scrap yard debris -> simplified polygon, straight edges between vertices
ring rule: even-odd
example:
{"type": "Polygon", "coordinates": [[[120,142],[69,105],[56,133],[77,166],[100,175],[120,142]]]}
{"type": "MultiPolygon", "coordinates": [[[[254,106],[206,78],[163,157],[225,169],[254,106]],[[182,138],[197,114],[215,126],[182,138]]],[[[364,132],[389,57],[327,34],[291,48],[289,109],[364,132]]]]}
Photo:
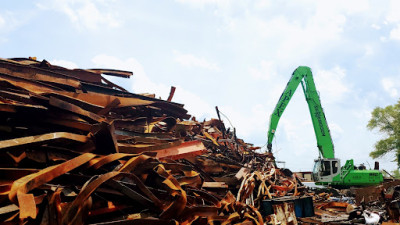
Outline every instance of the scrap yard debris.
{"type": "Polygon", "coordinates": [[[257,153],[255,147],[238,138],[235,132],[225,128],[222,120],[216,119],[200,122],[188,114],[181,104],[172,102],[175,87],[165,101],[152,96],[131,93],[101,76],[106,75],[130,78],[132,72],[102,69],[68,69],[53,65],[44,60],[40,62],[33,59],[0,59],[0,105],[1,121],[0,125],[1,139],[0,143],[1,185],[0,216],[2,222],[10,224],[24,223],[43,224],[219,224],[239,223],[263,224],[264,220],[258,209],[259,202],[266,197],[281,196],[291,192],[299,196],[298,184],[292,176],[286,177],[274,167],[272,155],[257,153]]]}
{"type": "MultiPolygon", "coordinates": [[[[364,209],[350,203],[329,203],[329,194],[323,193],[317,194],[308,190],[291,170],[278,168],[271,153],[260,153],[256,147],[238,138],[235,129],[226,129],[217,107],[217,118],[199,122],[186,111],[182,104],[172,102],[175,88],[171,88],[170,95],[164,100],[148,94],[133,94],[106,79],[103,75],[130,78],[133,74],[127,71],[104,69],[68,69],[31,58],[0,59],[0,223],[5,224],[173,224],[275,224],[324,223],[354,219],[382,217],[376,210],[364,209]]],[[[399,188],[392,188],[390,194],[384,195],[389,213],[385,221],[398,222],[399,188]]]]}

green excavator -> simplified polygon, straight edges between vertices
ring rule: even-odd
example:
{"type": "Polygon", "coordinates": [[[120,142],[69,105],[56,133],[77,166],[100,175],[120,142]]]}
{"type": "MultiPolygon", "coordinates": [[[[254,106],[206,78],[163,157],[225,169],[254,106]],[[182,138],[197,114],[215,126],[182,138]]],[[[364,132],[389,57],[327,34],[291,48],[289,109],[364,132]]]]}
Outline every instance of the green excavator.
{"type": "Polygon", "coordinates": [[[312,73],[310,68],[305,66],[299,66],[293,73],[272,114],[270,119],[270,123],[268,133],[268,139],[267,148],[270,153],[272,149],[272,143],[278,123],[286,107],[300,83],[302,87],[309,109],[317,141],[317,145],[319,152],[319,158],[315,160],[313,172],[313,179],[316,184],[341,188],[353,186],[367,186],[379,184],[383,182],[383,175],[378,169],[372,170],[368,170],[362,166],[356,168],[352,159],[346,161],[345,165],[341,167],[340,160],[334,156],[334,147],[331,135],[323,109],[321,105],[320,98],[315,86],[312,73]]]}

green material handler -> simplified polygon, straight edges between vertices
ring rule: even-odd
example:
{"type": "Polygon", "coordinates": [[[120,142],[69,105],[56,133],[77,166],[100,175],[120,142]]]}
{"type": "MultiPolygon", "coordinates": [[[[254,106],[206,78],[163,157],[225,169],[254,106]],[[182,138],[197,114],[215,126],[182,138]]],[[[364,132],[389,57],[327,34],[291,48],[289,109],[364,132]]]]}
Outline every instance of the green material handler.
{"type": "Polygon", "coordinates": [[[363,186],[376,185],[383,182],[383,174],[378,170],[366,170],[365,167],[355,167],[352,159],[346,161],[345,165],[341,167],[340,163],[340,159],[335,158],[333,142],[327,122],[320,100],[319,95],[316,89],[311,70],[309,67],[299,66],[293,73],[272,114],[270,119],[270,123],[268,133],[268,139],[267,148],[270,153],[272,149],[272,143],[278,123],[286,107],[300,83],[302,87],[309,109],[315,134],[317,141],[317,145],[319,152],[319,158],[315,160],[313,172],[313,179],[317,185],[322,185],[331,186],[339,188],[347,188],[351,186],[363,186]]]}

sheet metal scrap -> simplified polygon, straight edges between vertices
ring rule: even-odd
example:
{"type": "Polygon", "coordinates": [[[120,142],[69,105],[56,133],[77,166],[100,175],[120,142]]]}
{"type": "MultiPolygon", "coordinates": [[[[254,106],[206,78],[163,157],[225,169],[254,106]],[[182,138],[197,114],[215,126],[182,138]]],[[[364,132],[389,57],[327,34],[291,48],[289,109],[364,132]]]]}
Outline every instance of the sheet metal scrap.
{"type": "Polygon", "coordinates": [[[3,221],[9,221],[16,224],[21,220],[31,222],[37,220],[42,224],[69,224],[96,223],[125,224],[127,220],[138,220],[138,224],[148,221],[153,224],[178,223],[186,224],[190,223],[205,224],[215,221],[228,222],[252,222],[256,224],[263,224],[262,217],[255,208],[236,201],[233,195],[229,193],[223,198],[210,194],[201,189],[203,180],[198,172],[192,170],[189,166],[175,162],[161,162],[153,157],[141,154],[136,155],[116,153],[104,156],[86,153],[60,164],[54,165],[22,177],[11,183],[11,187],[3,193],[9,198],[1,200],[4,206],[0,210],[3,221]],[[42,196],[41,201],[35,199],[42,196]]]}
{"type": "Polygon", "coordinates": [[[354,190],[355,194],[355,199],[357,204],[365,203],[366,204],[377,201],[384,202],[385,198],[391,198],[391,196],[385,196],[386,189],[387,190],[388,190],[392,189],[398,185],[400,185],[400,180],[394,180],[392,181],[387,181],[380,185],[374,187],[370,187],[358,188],[354,190]]]}
{"type": "MultiPolygon", "coordinates": [[[[220,194],[226,193],[228,190],[235,193],[237,201],[250,206],[260,209],[262,200],[278,198],[284,196],[302,196],[306,195],[306,188],[296,176],[288,170],[277,168],[272,154],[262,154],[255,152],[258,148],[251,145],[236,137],[235,131],[226,130],[224,125],[220,119],[214,119],[203,122],[199,122],[193,119],[190,121],[183,121],[178,123],[176,129],[178,134],[182,137],[199,140],[203,141],[204,145],[209,149],[208,153],[187,160],[208,175],[206,179],[207,185],[202,187],[210,192],[220,194]],[[209,185],[209,181],[214,184],[209,185]]],[[[263,217],[265,222],[275,224],[298,224],[292,209],[286,205],[282,204],[276,206],[272,216],[263,217]],[[281,216],[284,214],[289,214],[286,216],[281,216]]]]}
{"type": "Polygon", "coordinates": [[[237,138],[235,132],[223,131],[224,135],[220,136],[223,123],[219,120],[198,122],[187,113],[182,104],[171,102],[176,88],[172,88],[167,100],[162,100],[150,95],[142,95],[131,93],[106,79],[102,75],[130,77],[132,72],[102,69],[77,69],[71,70],[31,58],[0,59],[0,221],[4,224],[182,224],[263,224],[263,218],[256,207],[235,198],[240,181],[236,178],[230,182],[217,181],[215,174],[203,169],[198,160],[210,160],[233,176],[243,167],[255,171],[266,160],[267,156],[253,152],[256,148],[237,138]]]}
{"type": "Polygon", "coordinates": [[[273,155],[269,153],[258,153],[256,147],[237,137],[235,129],[227,129],[217,112],[218,118],[200,122],[190,116],[181,104],[172,101],[175,90],[173,86],[167,100],[162,100],[151,94],[134,94],[107,80],[103,75],[108,75],[129,78],[133,73],[125,71],[102,69],[68,69],[32,59],[0,59],[0,222],[4,224],[249,224],[350,223],[364,221],[378,214],[386,221],[398,222],[400,188],[393,184],[372,189],[360,189],[356,191],[356,200],[365,203],[364,208],[346,203],[333,203],[329,193],[310,193],[296,176],[288,170],[276,167],[273,155]],[[310,195],[316,200],[315,217],[297,216],[296,199],[311,199],[310,195]],[[259,211],[263,201],[279,203],[271,206],[272,213],[265,217],[259,211]]]}
{"type": "Polygon", "coordinates": [[[204,144],[209,150],[208,154],[204,154],[195,158],[190,158],[190,162],[208,174],[212,180],[226,183],[237,195],[237,200],[258,207],[261,200],[290,195],[296,196],[304,194],[305,188],[297,176],[286,169],[280,169],[275,166],[273,155],[268,153],[262,154],[255,152],[258,148],[251,145],[236,137],[235,131],[225,130],[225,126],[221,120],[214,119],[200,123],[195,120],[179,122],[177,125],[178,132],[182,137],[202,140],[204,144]]]}

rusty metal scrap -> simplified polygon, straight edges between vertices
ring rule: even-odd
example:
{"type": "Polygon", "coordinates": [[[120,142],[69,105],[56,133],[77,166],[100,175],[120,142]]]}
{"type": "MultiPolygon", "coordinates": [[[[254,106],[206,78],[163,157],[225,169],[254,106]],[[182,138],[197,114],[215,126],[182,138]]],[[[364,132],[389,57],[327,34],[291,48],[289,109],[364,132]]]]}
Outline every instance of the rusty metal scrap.
{"type": "Polygon", "coordinates": [[[235,133],[224,130],[222,120],[198,122],[187,113],[182,104],[171,102],[176,88],[172,87],[167,100],[162,100],[151,95],[142,95],[131,93],[106,79],[102,75],[130,77],[132,72],[105,69],[71,70],[33,59],[16,58],[12,59],[0,59],[0,172],[0,222],[10,224],[144,224],[197,224],[230,223],[263,224],[263,218],[256,207],[242,202],[235,197],[241,182],[234,175],[242,168],[247,168],[247,172],[255,171],[269,156],[254,152],[254,147],[237,138],[235,133]],[[203,170],[202,160],[207,160],[228,173],[223,176],[203,170]],[[231,179],[227,183],[217,179],[231,179]]]}
{"type": "Polygon", "coordinates": [[[53,133],[45,134],[40,135],[25,137],[18,138],[0,141],[0,148],[3,149],[19,146],[27,145],[32,144],[44,142],[51,140],[60,139],[67,139],[75,141],[84,143],[88,141],[88,140],[87,136],[70,133],[64,132],[57,132],[53,133]]]}
{"type": "MultiPolygon", "coordinates": [[[[310,192],[293,172],[276,166],[274,156],[270,153],[260,153],[259,148],[237,137],[235,128],[226,128],[217,106],[217,119],[211,119],[200,122],[190,115],[183,105],[172,101],[176,88],[172,86],[169,95],[163,100],[152,94],[134,94],[107,80],[103,75],[107,75],[128,78],[132,76],[132,72],[106,69],[68,69],[31,58],[0,59],[0,223],[9,224],[207,224],[294,224],[344,221],[353,215],[359,219],[364,211],[350,203],[332,203],[331,194],[310,192]],[[299,202],[307,199],[308,215],[299,215],[299,202]],[[262,204],[271,203],[270,212],[266,214],[262,204]]],[[[387,205],[380,207],[390,211],[389,217],[393,218],[399,215],[397,208],[400,187],[387,192],[387,187],[377,190],[375,197],[385,190],[387,205]]],[[[359,190],[357,199],[370,197],[365,190],[359,190]]]]}

